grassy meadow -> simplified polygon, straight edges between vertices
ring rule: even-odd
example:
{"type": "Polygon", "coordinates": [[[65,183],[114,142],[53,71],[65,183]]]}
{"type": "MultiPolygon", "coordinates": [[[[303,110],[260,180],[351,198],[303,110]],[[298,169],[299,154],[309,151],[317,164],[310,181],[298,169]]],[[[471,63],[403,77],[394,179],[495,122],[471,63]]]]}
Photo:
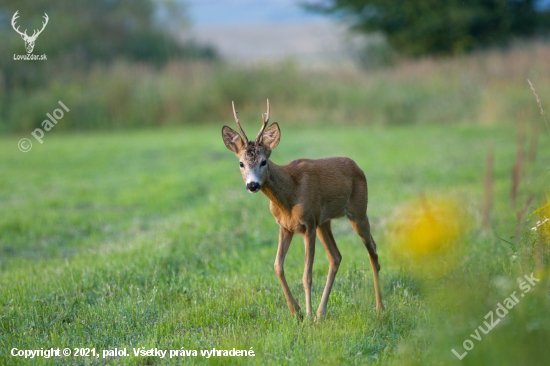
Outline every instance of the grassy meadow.
{"type": "MultiPolygon", "coordinates": [[[[27,358],[10,356],[10,349],[93,348],[101,354],[102,349],[127,348],[130,357],[35,358],[31,364],[119,365],[154,364],[210,364],[335,365],[339,364],[434,365],[543,364],[550,355],[550,333],[547,260],[548,246],[529,229],[539,214],[521,220],[516,232],[516,212],[510,209],[510,178],[516,155],[516,127],[510,124],[483,126],[468,124],[379,127],[357,126],[287,126],[272,107],[272,119],[281,124],[282,138],[271,159],[279,165],[300,157],[349,156],[365,171],[369,184],[369,213],[382,264],[381,277],[386,312],[376,314],[370,265],[365,248],[345,218],[333,222],[333,231],[343,259],[329,302],[327,319],[319,323],[291,319],[273,266],[277,245],[278,228],[268,209],[269,201],[263,194],[250,195],[245,189],[235,156],[224,147],[219,130],[222,124],[234,125],[230,113],[220,124],[109,132],[50,132],[26,154],[17,149],[17,141],[26,134],[0,137],[0,364],[14,365],[31,363],[27,358]],[[397,223],[417,207],[436,207],[441,202],[452,202],[451,220],[459,225],[455,238],[444,237],[443,249],[434,255],[409,252],[395,253],[397,223]],[[463,342],[484,320],[484,316],[518,287],[514,280],[535,270],[541,281],[516,305],[496,328],[486,334],[460,362],[450,349],[464,353],[463,342]],[[487,146],[494,145],[494,205],[491,228],[482,229],[483,184],[487,146]],[[133,347],[199,351],[199,357],[166,358],[133,356],[133,347]],[[200,357],[200,349],[253,349],[256,357],[200,357]],[[543,267],[537,267],[537,254],[543,258],[543,267]]],[[[538,193],[526,215],[544,203],[549,173],[537,174],[549,168],[550,134],[540,133],[537,161],[525,165],[516,205],[521,208],[531,192],[538,193]]],[[[285,272],[294,295],[303,307],[304,297],[301,281],[304,256],[302,239],[296,235],[287,256],[285,272]]],[[[318,305],[329,265],[322,245],[318,242],[313,274],[314,308],[318,305]]],[[[255,131],[260,124],[242,119],[245,131],[255,131]]]]}
{"type": "Polygon", "coordinates": [[[52,70],[41,70],[41,75],[55,75],[33,88],[17,86],[8,91],[0,78],[0,133],[26,132],[41,126],[41,122],[60,100],[71,110],[54,129],[58,130],[118,130],[145,127],[207,124],[218,124],[231,115],[231,100],[235,101],[242,120],[257,121],[265,107],[265,99],[269,98],[278,119],[286,124],[307,125],[356,125],[387,126],[419,124],[455,124],[498,125],[521,119],[539,122],[540,116],[527,82],[530,78],[543,100],[550,92],[550,43],[528,43],[506,50],[493,50],[471,55],[445,59],[428,58],[404,61],[393,67],[365,71],[348,67],[308,68],[289,61],[278,64],[240,65],[218,62],[173,62],[162,68],[122,62],[105,65],[97,65],[86,71],[60,69],[52,64],[52,70]]]}
{"type": "MultiPolygon", "coordinates": [[[[550,133],[527,81],[531,79],[545,108],[550,109],[550,44],[532,43],[502,51],[494,50],[457,58],[408,60],[384,69],[306,69],[290,62],[273,65],[234,65],[227,63],[173,62],[161,68],[121,62],[78,71],[42,70],[45,82],[34,88],[0,86],[0,365],[158,365],[166,364],[371,365],[543,365],[550,359],[549,223],[537,224],[550,217],[550,133]],[[334,220],[332,228],[343,258],[330,298],[327,317],[320,323],[292,319],[273,268],[278,243],[278,227],[269,210],[269,200],[262,194],[247,193],[234,155],[224,147],[220,131],[224,124],[235,127],[230,105],[234,99],[244,131],[255,137],[267,97],[271,102],[271,120],[280,124],[283,136],[271,159],[279,165],[298,158],[351,157],[365,171],[369,186],[369,216],[380,256],[382,292],[387,311],[376,314],[371,268],[366,250],[346,219],[334,220]],[[100,357],[62,357],[27,359],[10,355],[13,348],[23,350],[93,348],[100,357]],[[39,144],[30,134],[62,100],[70,110],[39,144]],[[133,355],[133,348],[198,351],[198,357],[163,358],[133,355]],[[201,357],[200,350],[254,350],[255,357],[201,357]],[[34,146],[26,154],[17,149],[20,138],[29,138],[34,146]],[[129,355],[103,358],[103,351],[126,348],[129,355]],[[526,278],[532,274],[537,279],[526,292],[526,278]],[[498,306],[513,303],[506,311],[498,306]]],[[[304,310],[302,279],[304,249],[301,236],[295,236],[285,263],[285,274],[294,295],[304,310]]],[[[313,272],[313,305],[318,306],[329,266],[323,246],[318,242],[313,272]]]]}

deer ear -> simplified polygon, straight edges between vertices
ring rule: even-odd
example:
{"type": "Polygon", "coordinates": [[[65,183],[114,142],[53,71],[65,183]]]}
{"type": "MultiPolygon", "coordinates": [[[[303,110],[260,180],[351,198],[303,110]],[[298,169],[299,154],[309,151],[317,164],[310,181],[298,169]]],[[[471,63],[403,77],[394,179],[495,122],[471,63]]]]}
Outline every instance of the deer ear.
{"type": "Polygon", "coordinates": [[[275,122],[266,129],[263,133],[262,142],[263,144],[271,149],[273,149],[279,144],[280,138],[280,129],[277,123],[275,122]]]}
{"type": "Polygon", "coordinates": [[[238,133],[227,126],[222,127],[222,134],[223,140],[227,148],[232,151],[236,154],[241,150],[244,145],[244,143],[241,137],[238,133]]]}

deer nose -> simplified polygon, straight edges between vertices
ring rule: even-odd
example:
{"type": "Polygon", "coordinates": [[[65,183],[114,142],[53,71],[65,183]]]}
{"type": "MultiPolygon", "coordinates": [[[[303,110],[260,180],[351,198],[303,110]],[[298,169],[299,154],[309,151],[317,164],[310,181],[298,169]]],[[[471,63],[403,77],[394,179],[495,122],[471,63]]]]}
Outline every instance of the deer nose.
{"type": "Polygon", "coordinates": [[[247,183],[246,186],[249,191],[255,193],[253,192],[257,192],[260,188],[260,184],[256,182],[249,182],[251,183],[247,183]]]}

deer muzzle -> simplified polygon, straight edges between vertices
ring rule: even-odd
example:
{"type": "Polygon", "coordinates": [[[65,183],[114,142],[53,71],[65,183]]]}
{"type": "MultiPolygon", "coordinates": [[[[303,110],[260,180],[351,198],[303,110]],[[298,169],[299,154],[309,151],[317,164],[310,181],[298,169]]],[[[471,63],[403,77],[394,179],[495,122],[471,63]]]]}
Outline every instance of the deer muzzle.
{"type": "Polygon", "coordinates": [[[261,187],[261,185],[257,182],[251,182],[246,184],[247,190],[252,193],[255,193],[259,191],[261,187]]]}

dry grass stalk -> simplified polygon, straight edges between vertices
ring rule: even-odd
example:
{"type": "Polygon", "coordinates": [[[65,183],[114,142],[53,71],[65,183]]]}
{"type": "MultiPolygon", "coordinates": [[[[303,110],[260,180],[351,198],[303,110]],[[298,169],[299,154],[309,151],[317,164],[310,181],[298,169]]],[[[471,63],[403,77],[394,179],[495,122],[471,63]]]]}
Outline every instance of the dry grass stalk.
{"type": "Polygon", "coordinates": [[[534,94],[536,98],[536,100],[540,108],[541,115],[543,115],[544,121],[549,133],[550,133],[550,128],[546,119],[544,111],[539,97],[538,94],[537,94],[534,86],[529,79],[527,79],[528,83],[529,83],[530,87],[534,94]]]}
{"type": "Polygon", "coordinates": [[[518,243],[518,237],[521,227],[522,229],[521,222],[522,218],[524,217],[525,213],[529,207],[529,205],[535,197],[535,195],[533,192],[528,198],[524,206],[521,208],[516,212],[516,227],[514,236],[514,240],[518,243]]]}
{"type": "Polygon", "coordinates": [[[536,100],[540,108],[542,114],[544,115],[544,110],[543,110],[541,102],[539,97],[533,85],[528,78],[527,80],[536,98],[536,100]]]}
{"type": "Polygon", "coordinates": [[[485,168],[484,183],[484,191],[482,213],[482,224],[484,229],[489,229],[491,226],[491,216],[493,205],[493,195],[494,197],[493,187],[494,173],[493,175],[494,165],[494,149],[493,144],[489,144],[487,150],[486,164],[485,168]]]}
{"type": "Polygon", "coordinates": [[[512,210],[515,210],[517,194],[519,186],[521,181],[521,177],[523,172],[524,158],[524,150],[525,130],[525,126],[524,122],[521,118],[518,123],[518,129],[517,148],[516,161],[514,166],[512,170],[511,179],[512,180],[510,196],[511,198],[511,206],[512,210]]]}
{"type": "Polygon", "coordinates": [[[530,164],[534,164],[536,160],[538,145],[538,138],[540,131],[539,125],[537,123],[533,123],[535,124],[532,124],[532,128],[531,137],[529,145],[529,150],[528,161],[530,164]]]}

